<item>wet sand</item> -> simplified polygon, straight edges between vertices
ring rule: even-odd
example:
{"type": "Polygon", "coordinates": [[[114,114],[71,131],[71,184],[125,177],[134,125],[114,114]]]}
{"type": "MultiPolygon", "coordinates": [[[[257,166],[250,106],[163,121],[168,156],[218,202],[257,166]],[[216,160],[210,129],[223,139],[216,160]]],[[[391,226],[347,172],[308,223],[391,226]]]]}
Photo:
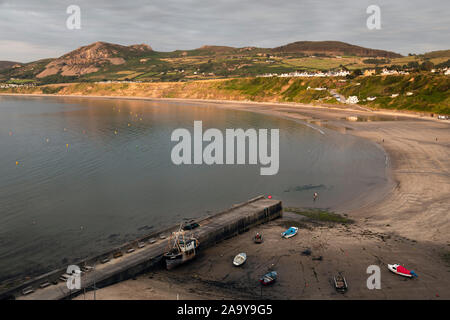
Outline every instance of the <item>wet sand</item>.
{"type": "MultiPolygon", "coordinates": [[[[283,299],[450,299],[450,281],[444,276],[449,271],[440,262],[435,249],[431,246],[418,243],[401,237],[373,232],[357,225],[348,226],[327,224],[319,226],[302,221],[298,235],[290,239],[281,239],[280,233],[300,219],[298,215],[286,213],[284,217],[228,240],[202,252],[195,260],[172,271],[157,269],[141,276],[96,291],[96,299],[283,299]],[[417,272],[420,278],[411,280],[392,274],[385,265],[394,261],[400,261],[417,272]],[[378,265],[381,269],[381,290],[369,290],[366,285],[367,277],[366,270],[369,265],[378,265]],[[340,271],[347,279],[349,286],[348,292],[344,294],[337,293],[332,286],[332,276],[340,271]],[[257,280],[263,274],[270,270],[277,270],[279,277],[277,282],[268,287],[261,287],[257,280]],[[247,252],[248,260],[242,267],[233,267],[232,262],[235,255],[243,251],[247,252]],[[265,241],[261,244],[254,244],[251,238],[256,230],[262,232],[265,241]],[[312,253],[308,256],[301,255],[305,249],[310,249],[312,253]],[[436,272],[442,272],[440,277],[436,272]]],[[[85,295],[80,295],[76,299],[93,299],[93,292],[89,292],[85,295]]]]}
{"type": "MultiPolygon", "coordinates": [[[[450,251],[450,122],[432,118],[389,111],[368,111],[358,108],[302,105],[205,101],[183,101],[189,103],[215,105],[225,108],[234,108],[297,120],[324,131],[329,129],[369,139],[386,151],[389,175],[393,182],[393,188],[381,194],[368,195],[362,199],[355,199],[351,205],[340,210],[356,221],[352,226],[306,224],[295,238],[287,240],[280,239],[280,232],[292,221],[299,218],[286,213],[284,218],[261,227],[266,241],[260,245],[252,244],[251,237],[254,230],[223,242],[212,248],[204,250],[196,260],[171,272],[160,270],[96,291],[97,299],[177,299],[204,299],[238,298],[305,299],[450,299],[450,262],[443,259],[442,255],[450,251]],[[373,263],[381,268],[382,290],[368,290],[366,286],[366,268],[373,263]],[[419,279],[409,280],[390,273],[386,268],[386,263],[400,263],[419,274],[419,279]],[[337,294],[330,285],[331,276],[341,271],[347,278],[350,288],[345,295],[337,294]],[[256,280],[271,267],[279,271],[279,281],[269,288],[261,289],[256,280]],[[238,252],[246,252],[249,257],[248,263],[241,268],[232,267],[232,259],[238,252]],[[313,255],[323,256],[322,262],[299,254],[306,248],[311,248],[313,255]],[[349,121],[345,118],[356,116],[370,121],[349,121]]],[[[85,297],[92,298],[92,292],[85,297]]]]}

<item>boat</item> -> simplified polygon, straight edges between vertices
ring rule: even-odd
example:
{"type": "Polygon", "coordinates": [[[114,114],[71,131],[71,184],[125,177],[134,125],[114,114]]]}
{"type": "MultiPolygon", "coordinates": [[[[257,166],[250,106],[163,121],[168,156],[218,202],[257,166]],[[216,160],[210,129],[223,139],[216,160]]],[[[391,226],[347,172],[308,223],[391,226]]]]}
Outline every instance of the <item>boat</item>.
{"type": "Polygon", "coordinates": [[[181,264],[182,264],[192,259],[196,256],[196,250],[199,245],[199,241],[191,235],[189,237],[186,233],[181,227],[177,232],[173,232],[169,240],[169,247],[168,251],[164,253],[163,257],[164,257],[167,269],[170,270],[181,264]]]}
{"type": "Polygon", "coordinates": [[[260,233],[256,233],[256,235],[254,237],[254,242],[259,244],[260,243],[264,242],[263,241],[263,238],[261,234],[260,233]]]}
{"type": "Polygon", "coordinates": [[[233,264],[236,266],[239,266],[243,265],[246,261],[247,260],[247,256],[246,253],[239,253],[238,256],[237,254],[233,260],[233,264]]]}
{"type": "Polygon", "coordinates": [[[334,283],[335,289],[339,292],[344,293],[348,290],[348,286],[345,277],[340,274],[334,276],[334,283]]]}
{"type": "Polygon", "coordinates": [[[298,231],[298,228],[296,227],[291,227],[281,234],[281,236],[284,238],[288,238],[292,237],[296,235],[298,231]]]}
{"type": "Polygon", "coordinates": [[[392,264],[394,265],[388,264],[388,269],[392,272],[399,275],[410,278],[414,277],[418,277],[416,273],[414,271],[406,269],[406,268],[398,264],[392,264]]]}
{"type": "Polygon", "coordinates": [[[259,280],[259,282],[263,285],[269,285],[276,281],[277,277],[277,272],[275,271],[271,271],[262,276],[259,280]]]}

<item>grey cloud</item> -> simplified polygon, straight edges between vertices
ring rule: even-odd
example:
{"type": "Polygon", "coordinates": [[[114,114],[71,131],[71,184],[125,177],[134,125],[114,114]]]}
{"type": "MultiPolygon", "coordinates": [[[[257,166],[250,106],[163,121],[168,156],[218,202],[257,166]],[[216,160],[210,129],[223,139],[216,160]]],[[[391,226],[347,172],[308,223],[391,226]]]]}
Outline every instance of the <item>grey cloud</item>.
{"type": "Polygon", "coordinates": [[[159,0],[144,1],[102,0],[97,1],[75,0],[49,0],[45,1],[21,0],[2,0],[0,4],[0,60],[30,61],[50,56],[58,56],[77,47],[101,40],[123,44],[147,43],[156,50],[167,51],[178,49],[192,49],[207,44],[225,45],[241,47],[248,46],[272,47],[300,40],[338,40],[368,47],[395,51],[404,54],[411,52],[419,53],[427,51],[450,48],[450,25],[447,13],[450,6],[449,0],[431,0],[426,2],[417,0],[348,0],[336,1],[314,0],[159,0]],[[65,28],[66,9],[71,3],[81,6],[82,30],[69,30],[65,28]],[[368,30],[366,26],[366,7],[374,3],[381,7],[382,30],[368,30]]]}

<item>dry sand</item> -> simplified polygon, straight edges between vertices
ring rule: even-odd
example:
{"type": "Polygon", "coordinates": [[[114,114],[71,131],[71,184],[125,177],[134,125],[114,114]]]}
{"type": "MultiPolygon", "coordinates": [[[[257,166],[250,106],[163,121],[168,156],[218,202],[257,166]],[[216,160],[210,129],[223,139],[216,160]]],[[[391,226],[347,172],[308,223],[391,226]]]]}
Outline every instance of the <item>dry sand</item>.
{"type": "MultiPolygon", "coordinates": [[[[193,262],[171,271],[157,270],[139,277],[96,291],[96,299],[201,299],[244,298],[260,299],[450,299],[450,261],[445,261],[441,255],[450,253],[450,122],[389,111],[369,111],[360,108],[281,104],[204,101],[183,101],[188,103],[215,105],[225,108],[234,108],[292,119],[323,129],[326,135],[328,129],[369,139],[386,151],[390,177],[394,187],[385,194],[367,195],[362,199],[357,199],[345,210],[340,210],[356,221],[351,225],[319,225],[303,221],[298,235],[290,240],[280,239],[280,232],[300,216],[286,213],[283,218],[259,227],[266,239],[262,245],[252,244],[251,237],[255,230],[243,234],[205,250],[193,262]],[[368,290],[366,286],[366,268],[373,264],[381,267],[382,290],[368,290]],[[390,273],[386,268],[386,263],[400,263],[416,271],[420,278],[411,280],[390,273]],[[349,283],[349,290],[345,295],[335,293],[330,282],[331,276],[342,271],[349,283]],[[271,268],[278,271],[279,279],[273,286],[261,289],[256,279],[271,268]],[[247,263],[241,268],[232,267],[232,259],[238,252],[246,252],[249,258],[247,263]],[[347,117],[354,116],[372,121],[346,121],[347,117]],[[303,256],[299,253],[311,247],[312,256],[303,256]],[[311,259],[322,255],[323,261],[311,259]]],[[[92,299],[92,293],[88,293],[85,298],[82,294],[78,299],[92,299]]]]}

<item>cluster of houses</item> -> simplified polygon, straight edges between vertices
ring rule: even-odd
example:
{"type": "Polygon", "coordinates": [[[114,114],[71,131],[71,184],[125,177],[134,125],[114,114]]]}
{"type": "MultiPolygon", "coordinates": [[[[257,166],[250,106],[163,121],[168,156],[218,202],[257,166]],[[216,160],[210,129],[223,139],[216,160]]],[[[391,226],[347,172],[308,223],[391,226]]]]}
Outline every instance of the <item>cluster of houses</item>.
{"type": "Polygon", "coordinates": [[[314,72],[297,72],[299,71],[294,72],[278,74],[276,73],[270,73],[256,76],[259,77],[340,77],[344,76],[344,77],[350,74],[350,73],[351,72],[342,70],[340,71],[334,71],[320,72],[322,71],[314,72]]]}
{"type": "Polygon", "coordinates": [[[450,75],[450,68],[446,67],[445,68],[439,69],[432,69],[431,72],[434,73],[443,73],[445,75],[450,75]]]}
{"type": "MultiPolygon", "coordinates": [[[[380,73],[382,75],[408,75],[409,73],[408,71],[398,70],[390,70],[386,68],[383,68],[380,73]]],[[[439,69],[431,69],[430,72],[433,73],[441,73],[446,75],[450,75],[450,68],[446,67],[445,68],[439,69]]],[[[364,76],[370,76],[375,75],[377,74],[375,69],[365,69],[363,73],[364,76]]]]}
{"type": "Polygon", "coordinates": [[[13,84],[4,83],[0,84],[0,89],[14,88],[29,87],[35,87],[35,85],[34,83],[18,84],[13,84]]]}

